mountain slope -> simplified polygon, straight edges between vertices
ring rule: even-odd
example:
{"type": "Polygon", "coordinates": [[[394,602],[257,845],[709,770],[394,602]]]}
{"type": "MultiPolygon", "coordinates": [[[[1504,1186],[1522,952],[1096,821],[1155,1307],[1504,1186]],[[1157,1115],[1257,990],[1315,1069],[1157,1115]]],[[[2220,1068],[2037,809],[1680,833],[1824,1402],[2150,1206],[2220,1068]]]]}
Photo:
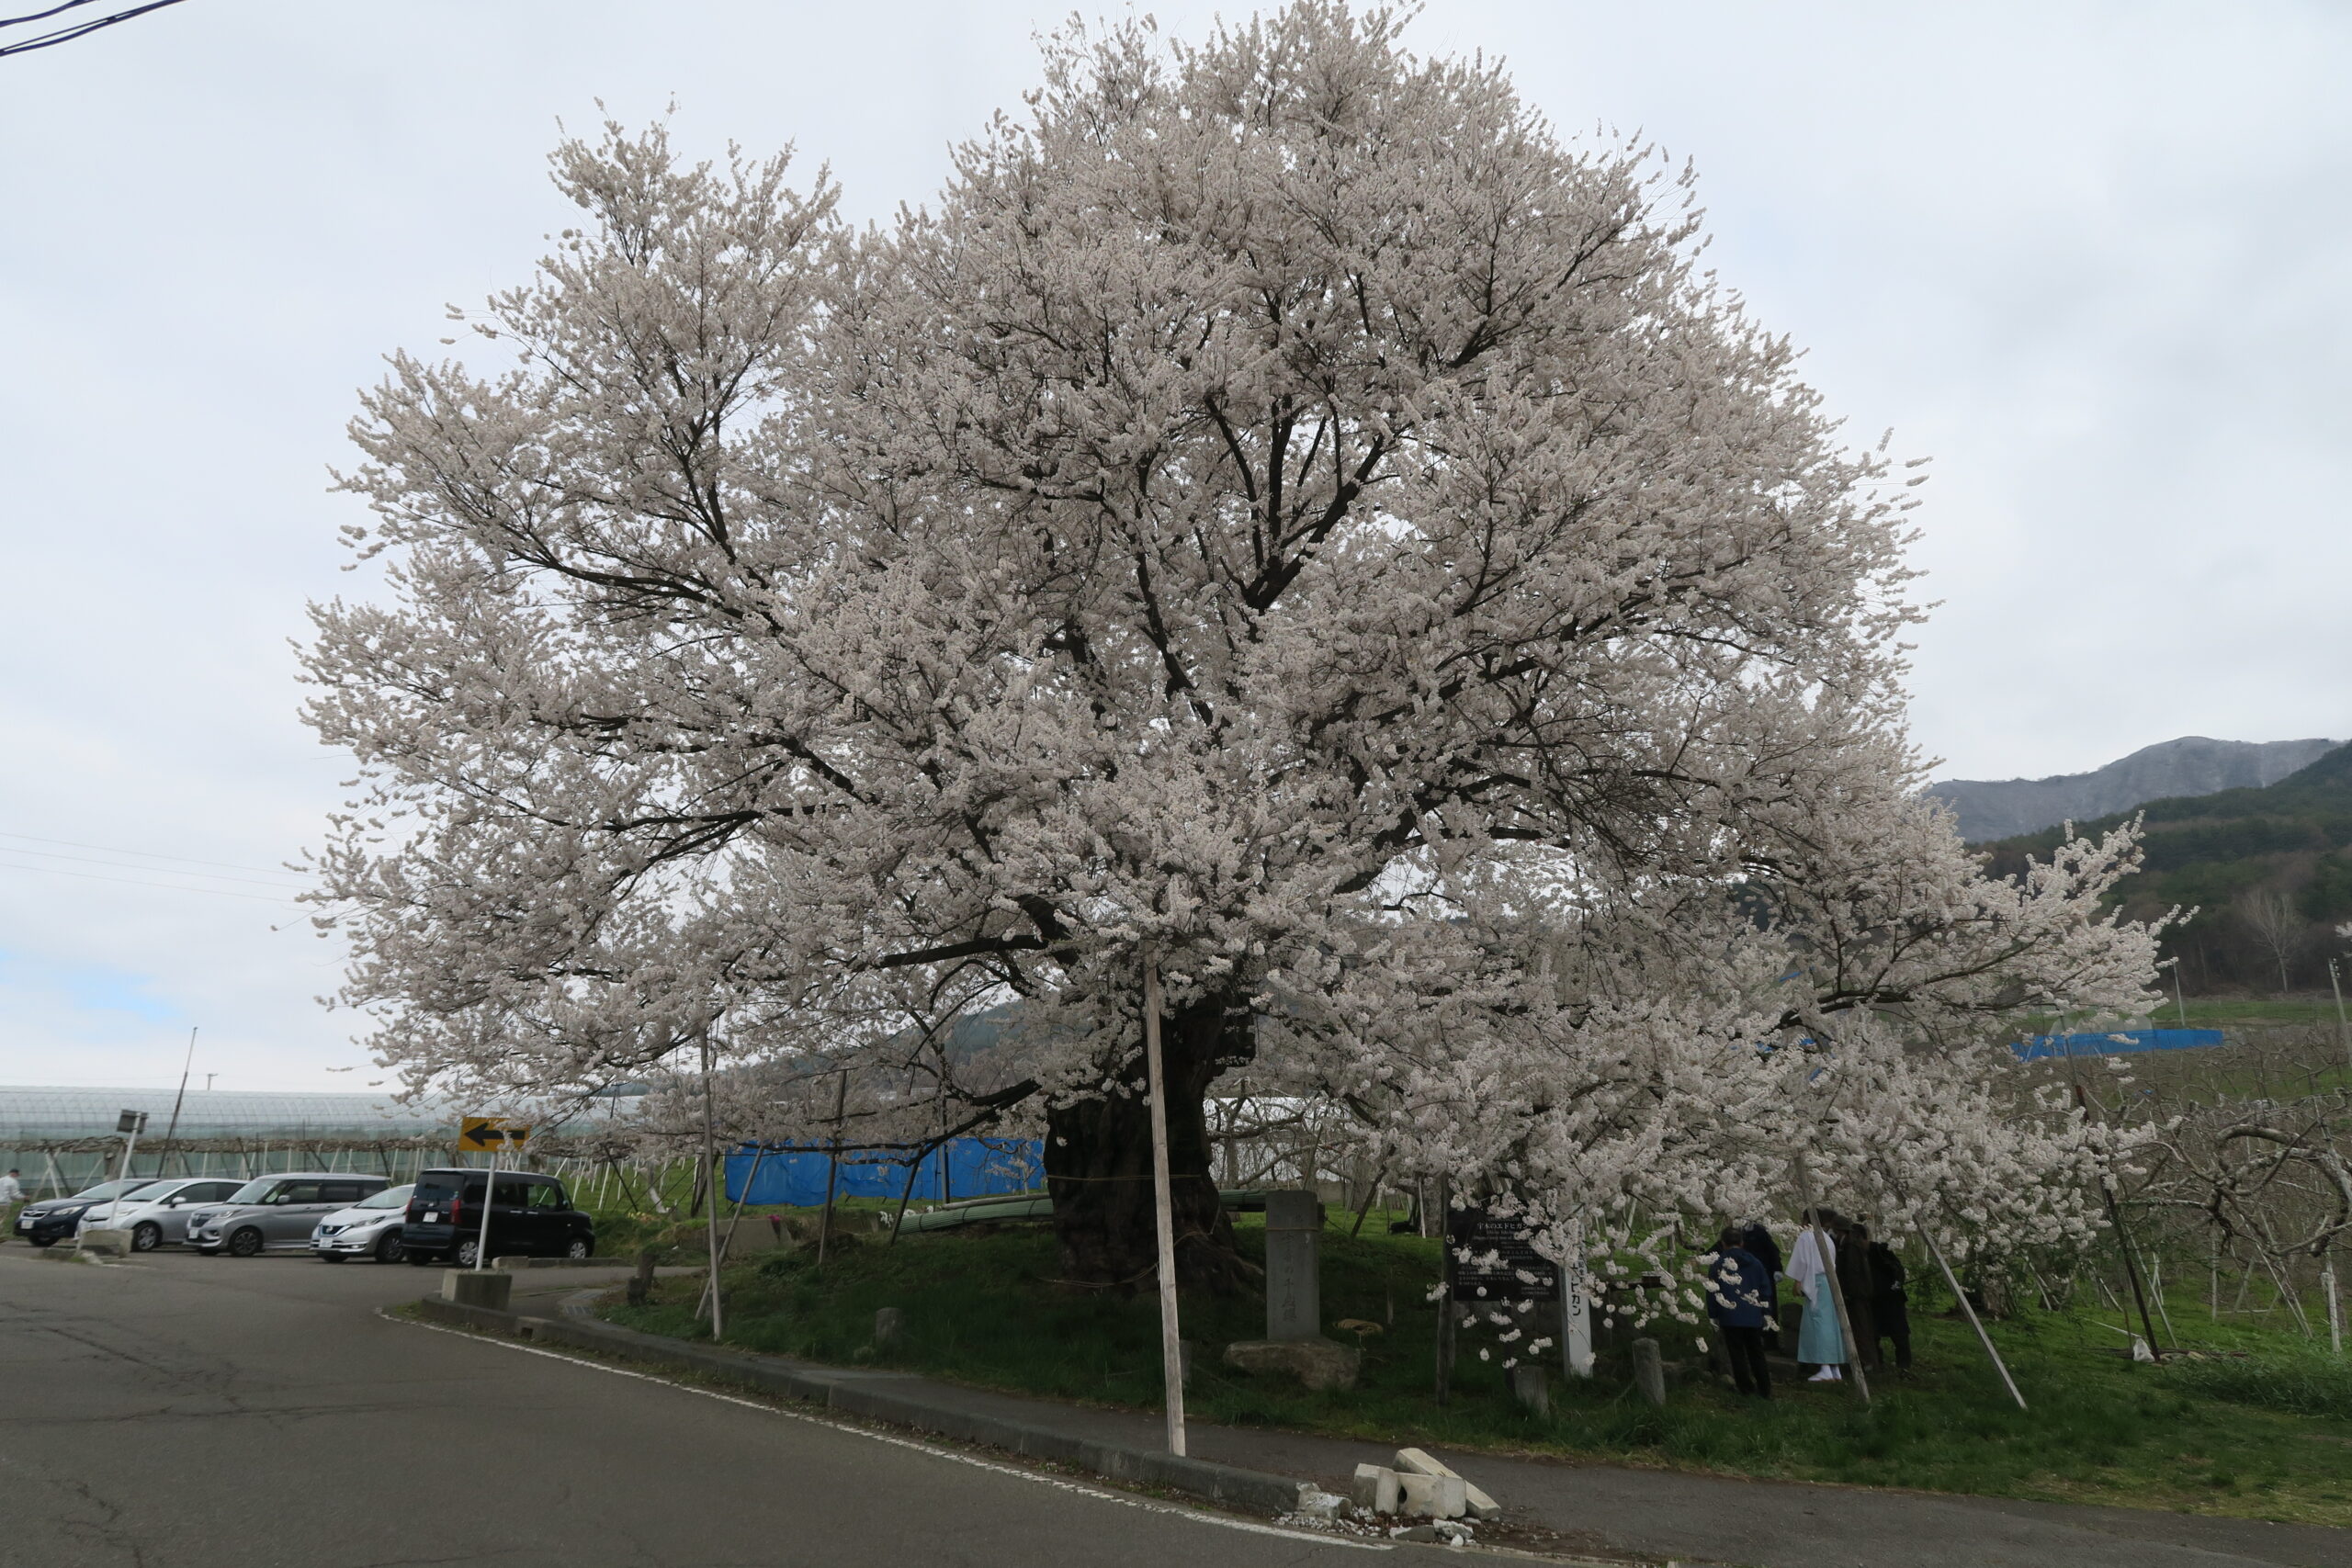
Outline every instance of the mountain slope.
{"type": "Polygon", "coordinates": [[[2031,833],[2071,819],[2079,822],[2123,811],[2148,802],[2270,785],[2312,764],[2340,743],[2321,739],[2265,742],[2224,741],[2203,737],[2186,737],[2149,746],[2090,773],[2030,780],[1954,780],[1933,784],[1925,792],[1954,807],[1962,838],[1971,843],[2031,833]]]}
{"type": "MultiPolygon", "coordinates": [[[[2281,967],[2290,985],[2326,986],[2325,958],[2343,948],[2332,927],[2352,916],[2352,746],[2341,746],[2272,784],[2143,802],[2135,808],[2145,823],[2143,870],[2122,886],[2119,901],[2128,914],[2145,918],[2175,906],[2199,908],[2198,918],[2165,940],[2165,953],[2182,957],[2190,990],[2206,991],[2239,985],[2266,991],[2282,989],[2281,967]],[[2281,907],[2272,936],[2266,936],[2258,906],[2270,894],[2281,907]]],[[[2028,857],[2046,858],[2060,838],[2055,828],[1982,845],[1993,873],[2008,876],[2023,870],[2028,857]]],[[[2075,823],[2077,834],[2097,834],[2129,819],[2133,809],[2075,823]]]]}

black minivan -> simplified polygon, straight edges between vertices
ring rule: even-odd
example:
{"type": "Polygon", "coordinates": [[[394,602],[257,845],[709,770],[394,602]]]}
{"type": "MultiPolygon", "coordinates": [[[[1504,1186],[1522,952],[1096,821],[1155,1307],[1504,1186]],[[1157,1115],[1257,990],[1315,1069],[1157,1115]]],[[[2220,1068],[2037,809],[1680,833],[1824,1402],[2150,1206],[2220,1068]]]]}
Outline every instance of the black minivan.
{"type": "MultiPolygon", "coordinates": [[[[562,1184],[551,1176],[500,1170],[489,1228],[489,1256],[492,1259],[506,1256],[592,1257],[595,1248],[592,1217],[573,1205],[562,1184]]],[[[413,1265],[447,1264],[473,1268],[481,1234],[485,1170],[468,1168],[427,1169],[419,1175],[405,1213],[401,1239],[402,1256],[413,1265]]]]}

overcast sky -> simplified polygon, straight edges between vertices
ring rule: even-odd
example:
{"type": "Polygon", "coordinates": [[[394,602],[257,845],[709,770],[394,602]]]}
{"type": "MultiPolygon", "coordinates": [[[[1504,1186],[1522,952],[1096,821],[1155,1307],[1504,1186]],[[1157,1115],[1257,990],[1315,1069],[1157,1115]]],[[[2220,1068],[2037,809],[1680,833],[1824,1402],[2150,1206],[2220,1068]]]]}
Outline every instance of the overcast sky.
{"type": "MultiPolygon", "coordinates": [[[[829,161],[859,220],[924,199],[944,177],[947,149],[1035,81],[1034,33],[1061,5],[559,0],[193,0],[57,49],[0,60],[0,1083],[169,1084],[198,1024],[196,1069],[226,1089],[354,1087],[374,1077],[347,1018],[319,1009],[338,955],[307,932],[277,868],[318,838],[344,771],[297,723],[293,657],[306,600],[348,588],[334,535],[354,503],[325,491],[357,389],[396,345],[436,352],[444,307],[519,281],[567,216],[543,175],[558,122],[645,121],[673,101],[688,148],[797,146],[808,167],[829,161]]],[[[1699,169],[1720,272],[1810,352],[1809,374],[1861,439],[1935,458],[1915,558],[1939,608],[1917,640],[1915,733],[1951,777],[2079,772],[2168,737],[2352,737],[2347,616],[2352,246],[2352,8],[2339,4],[1605,5],[1433,0],[1411,32],[1421,50],[1497,53],[1560,127],[1638,129],[1699,169]]],[[[1198,37],[1214,6],[1155,6],[1168,29],[1198,37]]]]}

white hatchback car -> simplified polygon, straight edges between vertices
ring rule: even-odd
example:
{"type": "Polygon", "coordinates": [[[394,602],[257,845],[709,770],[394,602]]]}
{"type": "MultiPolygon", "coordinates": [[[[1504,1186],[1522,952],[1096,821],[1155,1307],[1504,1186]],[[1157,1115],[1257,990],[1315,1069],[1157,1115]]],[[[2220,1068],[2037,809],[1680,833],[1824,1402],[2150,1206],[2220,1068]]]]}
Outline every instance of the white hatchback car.
{"type": "Polygon", "coordinates": [[[196,1208],[228,1198],[243,1184],[240,1179],[196,1178],[150,1182],[124,1198],[94,1205],[84,1213],[75,1233],[104,1228],[130,1231],[133,1249],[145,1252],[162,1246],[186,1243],[188,1222],[196,1208]]]}
{"type": "Polygon", "coordinates": [[[322,1262],[338,1262],[366,1255],[386,1264],[401,1260],[401,1228],[413,1184],[390,1187],[356,1203],[323,1216],[313,1231],[311,1247],[322,1262]]]}

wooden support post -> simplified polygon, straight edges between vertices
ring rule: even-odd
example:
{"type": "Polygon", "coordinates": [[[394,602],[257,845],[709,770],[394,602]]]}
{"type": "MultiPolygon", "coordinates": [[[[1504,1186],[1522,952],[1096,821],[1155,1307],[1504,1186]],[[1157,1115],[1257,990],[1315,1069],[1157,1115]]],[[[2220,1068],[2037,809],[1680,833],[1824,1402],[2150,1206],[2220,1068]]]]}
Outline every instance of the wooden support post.
{"type": "Polygon", "coordinates": [[[1143,979],[1143,1022],[1151,1129],[1167,1440],[1170,1454],[1182,1457],[1186,1452],[1182,1370],[1167,1119],[1166,1089],[1162,1060],[1160,1019],[1161,993],[1156,961],[1146,958],[1143,979]]]}
{"type": "Polygon", "coordinates": [[[1827,1280],[1856,1393],[1864,1405],[1870,1405],[1871,1397],[1857,1340],[1853,1333],[1830,1243],[1819,1223],[1818,1211],[1812,1195],[1807,1162],[1801,1151],[1796,1156],[1795,1167],[1810,1228],[1813,1232],[1817,1249],[1826,1266],[1827,1280]]]}
{"type": "Polygon", "coordinates": [[[719,1275],[721,1258],[718,1216],[720,1184],[717,1169],[714,1091],[714,1057],[707,1025],[700,1032],[704,1095],[704,1183],[709,1201],[707,1217],[708,1268],[707,1282],[713,1341],[723,1338],[723,1303],[719,1275]]]}
{"type": "Polygon", "coordinates": [[[834,1209],[842,1134],[844,1119],[847,1073],[845,1069],[840,1072],[837,1081],[837,1098],[833,1134],[829,1149],[828,1181],[820,1222],[818,1256],[816,1262],[817,1271],[821,1274],[826,1258],[834,1209]]]}

